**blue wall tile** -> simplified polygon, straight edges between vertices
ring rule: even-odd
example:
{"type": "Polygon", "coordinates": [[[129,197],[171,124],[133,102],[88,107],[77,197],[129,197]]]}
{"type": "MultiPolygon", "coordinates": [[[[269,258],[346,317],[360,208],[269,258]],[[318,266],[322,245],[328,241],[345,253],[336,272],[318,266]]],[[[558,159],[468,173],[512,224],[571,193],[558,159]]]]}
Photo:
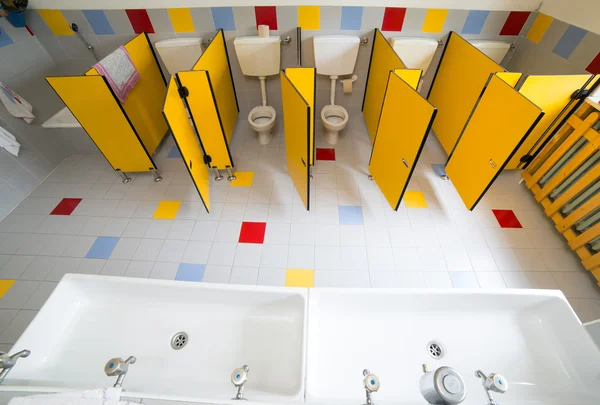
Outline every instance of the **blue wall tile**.
{"type": "Polygon", "coordinates": [[[567,29],[561,38],[556,45],[553,52],[567,60],[573,52],[581,42],[587,33],[587,31],[578,27],[570,25],[567,29]]]}
{"type": "Polygon", "coordinates": [[[82,10],[83,13],[94,31],[96,35],[110,35],[115,34],[103,10],[82,10]]]}
{"type": "Polygon", "coordinates": [[[202,281],[205,270],[207,265],[201,264],[193,264],[181,263],[179,266],[178,271],[176,275],[175,280],[186,281],[195,281],[197,282],[202,281]]]}
{"type": "Polygon", "coordinates": [[[216,30],[222,29],[226,31],[235,31],[236,29],[233,11],[232,7],[211,7],[214,25],[216,30]]]}
{"type": "Polygon", "coordinates": [[[88,252],[86,258],[104,259],[108,259],[120,238],[118,237],[98,237],[88,252]]]}
{"type": "Polygon", "coordinates": [[[351,6],[342,6],[341,29],[344,30],[361,30],[363,7],[351,6]]]}
{"type": "Polygon", "coordinates": [[[13,41],[9,35],[3,30],[0,27],[0,47],[1,47],[12,44],[13,42],[13,41]]]}
{"type": "Polygon", "coordinates": [[[461,32],[463,34],[480,34],[487,19],[490,11],[470,10],[468,14],[467,18],[461,32]]]}

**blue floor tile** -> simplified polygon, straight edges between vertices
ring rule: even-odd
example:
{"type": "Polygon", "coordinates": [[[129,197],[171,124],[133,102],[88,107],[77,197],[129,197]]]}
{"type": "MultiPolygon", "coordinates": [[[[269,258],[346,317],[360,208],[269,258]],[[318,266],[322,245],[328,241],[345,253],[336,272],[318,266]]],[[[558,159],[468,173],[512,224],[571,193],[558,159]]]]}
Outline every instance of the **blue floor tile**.
{"type": "Polygon", "coordinates": [[[98,237],[88,252],[86,258],[104,259],[108,259],[120,238],[118,237],[98,237]]]}
{"type": "Polygon", "coordinates": [[[195,281],[197,282],[202,281],[206,266],[207,265],[201,264],[193,264],[181,263],[179,266],[178,271],[176,275],[175,280],[186,281],[195,281]]]}
{"type": "Polygon", "coordinates": [[[171,150],[169,152],[167,156],[167,158],[180,158],[182,157],[179,150],[177,146],[173,146],[171,150]]]}
{"type": "Polygon", "coordinates": [[[340,225],[363,225],[363,219],[362,208],[359,206],[339,206],[339,221],[340,225]]]}

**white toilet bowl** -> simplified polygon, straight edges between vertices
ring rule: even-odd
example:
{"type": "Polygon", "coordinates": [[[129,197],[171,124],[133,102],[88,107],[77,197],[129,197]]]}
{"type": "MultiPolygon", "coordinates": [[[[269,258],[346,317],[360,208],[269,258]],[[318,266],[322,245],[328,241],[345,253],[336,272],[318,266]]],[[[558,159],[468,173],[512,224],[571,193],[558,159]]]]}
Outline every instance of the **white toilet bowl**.
{"type": "Polygon", "coordinates": [[[271,106],[259,106],[254,108],[253,108],[249,114],[248,119],[250,125],[258,134],[258,141],[260,145],[266,145],[270,143],[272,139],[272,135],[271,131],[275,124],[276,112],[271,106]]]}
{"type": "Polygon", "coordinates": [[[331,145],[337,144],[339,139],[339,132],[346,127],[349,117],[348,113],[345,108],[339,105],[326,105],[321,112],[321,118],[326,131],[325,136],[326,141],[331,145]]]}

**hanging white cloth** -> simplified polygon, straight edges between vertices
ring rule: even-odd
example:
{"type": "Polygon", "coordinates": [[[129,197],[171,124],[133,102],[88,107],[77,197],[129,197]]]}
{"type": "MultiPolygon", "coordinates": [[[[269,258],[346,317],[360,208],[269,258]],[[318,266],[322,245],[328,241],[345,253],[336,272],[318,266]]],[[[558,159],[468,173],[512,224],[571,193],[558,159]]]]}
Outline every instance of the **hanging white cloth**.
{"type": "Polygon", "coordinates": [[[15,156],[18,156],[20,145],[19,143],[13,135],[2,127],[0,127],[0,147],[4,149],[8,152],[15,156]]]}
{"type": "Polygon", "coordinates": [[[17,94],[5,85],[4,83],[0,82],[0,100],[9,113],[13,116],[17,118],[21,118],[29,124],[36,118],[32,113],[33,109],[32,105],[22,98],[17,94]]]}
{"type": "Polygon", "coordinates": [[[87,390],[87,391],[37,395],[25,397],[15,397],[10,400],[9,405],[136,405],[125,401],[120,401],[121,392],[122,388],[104,388],[106,389],[87,390]]]}

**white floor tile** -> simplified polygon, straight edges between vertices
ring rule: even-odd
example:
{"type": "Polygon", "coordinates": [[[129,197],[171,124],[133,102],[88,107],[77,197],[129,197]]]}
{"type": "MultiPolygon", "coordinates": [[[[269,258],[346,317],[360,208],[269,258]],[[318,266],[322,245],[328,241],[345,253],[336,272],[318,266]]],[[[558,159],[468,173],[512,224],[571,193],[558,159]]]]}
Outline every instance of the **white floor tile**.
{"type": "Polygon", "coordinates": [[[64,257],[59,259],[53,267],[48,273],[45,279],[47,281],[60,281],[65,274],[70,273],[76,273],[79,266],[82,263],[83,259],[79,258],[66,258],[64,257]]]}
{"type": "Polygon", "coordinates": [[[600,290],[591,274],[582,272],[552,272],[552,276],[567,298],[600,298],[600,290]]]}
{"type": "Polygon", "coordinates": [[[224,204],[223,209],[221,213],[221,220],[230,221],[242,221],[243,219],[246,208],[246,203],[240,203],[228,202],[224,204]]]}
{"type": "Polygon", "coordinates": [[[15,255],[13,256],[7,256],[9,258],[2,267],[0,265],[0,279],[7,280],[13,280],[19,278],[26,270],[29,267],[36,257],[31,255],[15,255]]]}
{"type": "Polygon", "coordinates": [[[234,270],[235,266],[248,267],[254,267],[258,268],[260,266],[262,250],[263,250],[263,245],[255,244],[250,244],[240,243],[237,247],[234,263],[234,270]]]}
{"type": "Polygon", "coordinates": [[[483,234],[488,246],[490,249],[509,248],[511,247],[510,241],[508,239],[502,229],[489,228],[485,228],[481,230],[483,234]]]}
{"type": "Polygon", "coordinates": [[[189,241],[186,247],[181,263],[200,264],[206,264],[208,260],[209,255],[212,244],[211,242],[195,241],[189,241]]]}
{"type": "Polygon", "coordinates": [[[421,247],[418,248],[419,262],[419,266],[418,270],[426,271],[448,271],[444,254],[441,248],[437,247],[431,247],[425,248],[421,247]]]}
{"type": "Polygon", "coordinates": [[[127,225],[122,235],[124,237],[135,237],[139,238],[143,237],[150,224],[151,219],[139,218],[132,218],[127,225]]]}
{"type": "Polygon", "coordinates": [[[166,239],[173,222],[172,220],[159,219],[152,219],[144,235],[144,238],[155,239],[166,239]]]}
{"type": "Polygon", "coordinates": [[[258,280],[259,269],[255,267],[246,267],[234,266],[232,270],[231,275],[229,282],[231,284],[256,285],[258,280]]]}
{"type": "Polygon", "coordinates": [[[246,210],[244,214],[244,221],[255,222],[267,222],[268,216],[269,204],[265,203],[250,203],[246,205],[246,210]]]}
{"type": "Polygon", "coordinates": [[[233,264],[236,251],[238,244],[234,243],[218,242],[214,242],[212,245],[207,264],[215,265],[220,266],[232,266],[233,264]]]}
{"type": "Polygon", "coordinates": [[[84,236],[100,236],[104,228],[108,222],[108,218],[104,217],[90,217],[85,223],[81,229],[78,234],[84,236]]]}
{"type": "Polygon", "coordinates": [[[287,268],[298,269],[314,269],[315,257],[315,246],[299,246],[289,245],[288,264],[287,268]]]}
{"type": "Polygon", "coordinates": [[[463,248],[453,248],[449,249],[443,249],[443,251],[446,262],[447,267],[449,271],[471,271],[473,270],[467,251],[463,248]]]}
{"type": "Polygon", "coordinates": [[[241,228],[242,224],[241,221],[229,222],[220,221],[218,225],[215,236],[214,235],[214,240],[220,242],[238,242],[241,228]]]}
{"type": "Polygon", "coordinates": [[[418,248],[414,247],[395,247],[397,248],[392,248],[396,270],[401,271],[421,271],[421,266],[418,252],[418,248]]]}
{"type": "Polygon", "coordinates": [[[190,219],[175,219],[167,235],[167,239],[180,240],[184,240],[186,241],[191,239],[192,233],[195,225],[195,221],[190,219]]]}
{"type": "Polygon", "coordinates": [[[492,254],[499,270],[503,272],[517,272],[524,271],[522,266],[519,261],[513,249],[491,249],[492,254]]]}
{"type": "Polygon", "coordinates": [[[261,267],[259,269],[257,284],[264,286],[274,286],[281,287],[285,285],[286,272],[285,268],[276,268],[278,269],[261,267]]]}
{"type": "Polygon", "coordinates": [[[64,257],[77,257],[81,258],[85,257],[97,238],[92,236],[75,236],[71,244],[63,254],[64,257]]]}
{"type": "Polygon", "coordinates": [[[319,246],[341,246],[341,233],[339,225],[323,225],[321,224],[316,226],[316,231],[315,244],[319,246]]]}
{"type": "Polygon", "coordinates": [[[76,236],[70,235],[54,235],[50,241],[45,246],[40,253],[40,255],[53,256],[62,256],[66,251],[72,244],[76,236]]]}
{"type": "Polygon", "coordinates": [[[131,261],[124,275],[127,277],[144,278],[148,278],[151,272],[155,262],[149,261],[131,261]]]}
{"type": "Polygon", "coordinates": [[[583,299],[569,298],[568,301],[575,311],[580,319],[582,323],[594,321],[600,318],[600,299],[583,299]]]}
{"type": "Polygon", "coordinates": [[[153,279],[174,280],[176,276],[178,269],[178,263],[170,263],[156,262],[153,266],[152,270],[149,276],[149,278],[153,279]]]}
{"type": "Polygon", "coordinates": [[[531,284],[532,288],[539,289],[557,289],[559,288],[551,273],[549,272],[526,272],[528,278],[531,284]]]}
{"type": "Polygon", "coordinates": [[[366,247],[350,247],[342,246],[341,250],[342,258],[342,269],[345,270],[366,271],[369,269],[367,252],[366,247]]]}
{"type": "Polygon", "coordinates": [[[270,204],[268,214],[268,222],[281,223],[290,223],[292,215],[292,205],[274,204],[270,204]]]}
{"type": "Polygon", "coordinates": [[[369,268],[370,272],[383,271],[394,271],[396,267],[393,254],[393,251],[391,247],[372,247],[368,246],[367,249],[369,268]]]}
{"type": "Polygon", "coordinates": [[[579,258],[576,253],[566,247],[559,249],[539,249],[538,252],[547,268],[550,271],[583,271],[583,266],[579,258]]]}
{"type": "Polygon", "coordinates": [[[120,238],[113,250],[109,258],[115,260],[131,260],[137,249],[140,243],[141,239],[139,238],[120,238]]]}
{"type": "Polygon", "coordinates": [[[202,282],[215,283],[229,283],[230,278],[231,274],[232,268],[231,266],[207,265],[205,271],[202,282]]]}
{"type": "Polygon", "coordinates": [[[502,277],[505,283],[508,288],[532,288],[531,284],[525,272],[501,272],[502,277]]]}
{"type": "Polygon", "coordinates": [[[526,232],[534,247],[540,249],[556,249],[565,248],[566,242],[563,236],[554,229],[550,230],[546,229],[526,229],[526,232]]]}
{"type": "Polygon", "coordinates": [[[316,237],[316,225],[312,224],[302,224],[292,223],[290,230],[290,239],[289,241],[290,245],[314,245],[316,237]]]}
{"type": "Polygon", "coordinates": [[[503,229],[503,232],[508,240],[511,247],[517,249],[526,249],[533,248],[533,245],[529,239],[527,235],[527,231],[524,229],[503,229]]]}
{"type": "Polygon", "coordinates": [[[427,288],[453,288],[452,283],[448,272],[443,271],[439,272],[431,272],[423,272],[422,275],[424,279],[427,288]]]}
{"type": "Polygon", "coordinates": [[[136,250],[132,259],[136,261],[154,261],[156,260],[164,242],[164,240],[160,239],[142,239],[136,250]]]}
{"type": "Polygon", "coordinates": [[[506,288],[506,285],[502,276],[501,272],[477,272],[476,275],[478,281],[481,288],[506,288]]]}
{"type": "Polygon", "coordinates": [[[487,248],[474,249],[467,252],[472,266],[474,271],[499,271],[499,269],[490,250],[486,247],[487,248]]]}
{"type": "Polygon", "coordinates": [[[220,222],[214,221],[196,221],[191,235],[190,240],[197,241],[206,241],[211,242],[214,240],[219,223],[220,222]]]}
{"type": "Polygon", "coordinates": [[[120,237],[123,233],[127,226],[129,222],[129,218],[110,218],[108,222],[105,226],[101,232],[100,236],[115,237],[120,237]]]}
{"type": "Polygon", "coordinates": [[[188,242],[181,240],[171,240],[167,239],[162,246],[161,250],[156,260],[160,262],[180,263],[182,261],[188,242]]]}
{"type": "Polygon", "coordinates": [[[287,223],[272,223],[268,222],[266,228],[264,242],[266,244],[289,244],[290,239],[290,235],[291,225],[287,223]]]}
{"type": "Polygon", "coordinates": [[[0,302],[0,309],[15,309],[19,310],[23,308],[26,303],[38,288],[42,284],[38,281],[17,280],[3,296],[0,302]]]}
{"type": "Polygon", "coordinates": [[[480,286],[476,274],[473,272],[450,272],[449,274],[452,284],[454,288],[479,288],[480,286]]]}
{"type": "MultiPolygon", "coordinates": [[[[397,272],[396,275],[396,282],[398,288],[425,288],[426,284],[425,285],[425,280],[422,272],[397,272]]],[[[375,273],[371,273],[371,277],[373,277],[375,273]]]]}
{"type": "Polygon", "coordinates": [[[342,246],[366,246],[366,242],[365,229],[363,225],[340,225],[340,240],[342,246]]]}
{"type": "Polygon", "coordinates": [[[125,273],[130,263],[130,260],[116,260],[108,259],[104,265],[99,275],[114,276],[124,276],[125,273]]]}
{"type": "Polygon", "coordinates": [[[517,257],[522,268],[526,271],[548,271],[541,257],[535,249],[513,249],[513,251],[517,257]]]}
{"type": "Polygon", "coordinates": [[[314,284],[315,287],[333,287],[356,288],[366,288],[370,287],[370,281],[369,272],[361,271],[355,271],[351,272],[345,271],[316,270],[314,284]]]}
{"type": "Polygon", "coordinates": [[[390,238],[388,228],[384,226],[374,225],[364,225],[365,233],[366,245],[369,247],[391,247],[390,238]]]}
{"type": "Polygon", "coordinates": [[[17,249],[15,253],[21,255],[38,255],[43,249],[52,239],[52,235],[40,234],[33,234],[17,249]]]}
{"type": "Polygon", "coordinates": [[[315,246],[315,269],[320,270],[338,270],[342,269],[342,265],[341,248],[336,246],[315,246]]]}
{"type": "MultiPolygon", "coordinates": [[[[55,265],[59,261],[58,257],[37,256],[29,265],[23,273],[19,277],[20,279],[25,280],[44,280],[55,265]]],[[[28,257],[26,256],[14,256],[17,257],[28,257]]]]}

